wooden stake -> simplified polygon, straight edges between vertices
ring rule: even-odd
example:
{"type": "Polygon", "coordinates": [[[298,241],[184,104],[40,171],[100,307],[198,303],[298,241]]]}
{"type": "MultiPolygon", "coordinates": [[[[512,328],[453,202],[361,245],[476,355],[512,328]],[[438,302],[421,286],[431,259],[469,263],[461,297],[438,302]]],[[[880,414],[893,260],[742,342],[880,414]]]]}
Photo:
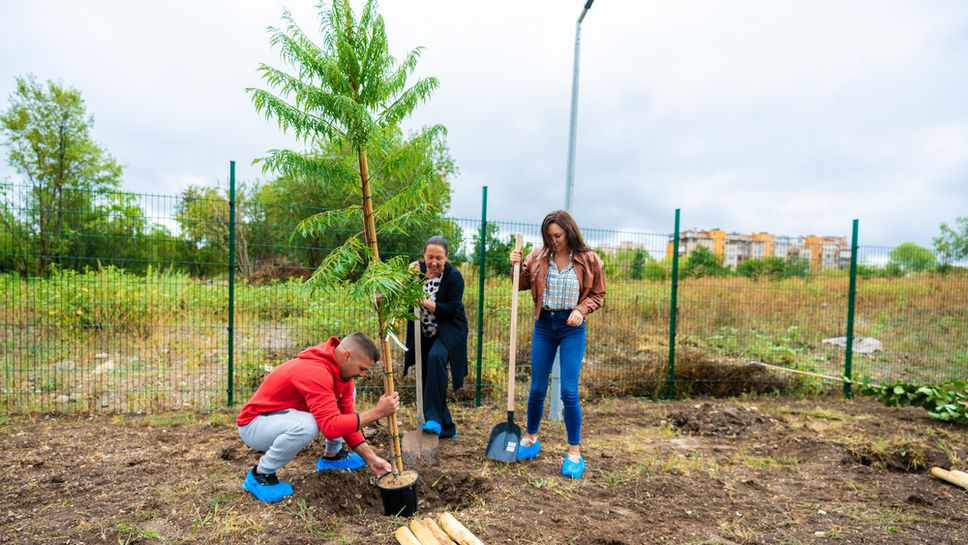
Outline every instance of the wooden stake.
{"type": "Polygon", "coordinates": [[[434,535],[441,545],[456,545],[454,541],[450,537],[438,524],[433,518],[428,518],[422,521],[434,535]]]}
{"type": "Polygon", "coordinates": [[[415,518],[410,523],[410,529],[420,542],[423,545],[441,545],[440,543],[431,531],[427,527],[424,522],[415,518]]]}
{"type": "Polygon", "coordinates": [[[400,526],[396,531],[394,535],[400,545],[421,545],[421,544],[411,531],[410,529],[405,526],[400,526]]]}
{"type": "Polygon", "coordinates": [[[937,467],[933,467],[931,470],[931,475],[935,477],[968,490],[968,476],[961,476],[953,472],[937,467]]]}
{"type": "MultiPolygon", "coordinates": [[[[402,453],[399,430],[398,429],[396,413],[389,415],[389,428],[392,441],[390,445],[391,450],[392,464],[397,475],[403,472],[402,453]]],[[[389,341],[384,337],[381,341],[381,346],[382,356],[384,360],[384,374],[385,390],[386,394],[394,394],[394,389],[392,355],[390,348],[389,341]]],[[[383,331],[381,323],[381,332],[383,331]]]]}
{"type": "Polygon", "coordinates": [[[438,521],[443,529],[448,533],[450,537],[460,545],[484,545],[481,541],[468,530],[447,511],[438,515],[438,521]]]}

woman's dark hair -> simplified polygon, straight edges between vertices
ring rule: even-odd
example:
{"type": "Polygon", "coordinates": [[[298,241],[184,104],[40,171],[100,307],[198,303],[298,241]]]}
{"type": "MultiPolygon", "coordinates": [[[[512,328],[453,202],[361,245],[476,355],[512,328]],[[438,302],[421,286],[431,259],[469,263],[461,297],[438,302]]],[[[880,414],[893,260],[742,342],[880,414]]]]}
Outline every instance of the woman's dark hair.
{"type": "Polygon", "coordinates": [[[578,226],[571,214],[564,210],[556,210],[546,215],[541,225],[541,233],[544,245],[545,251],[551,253],[553,246],[549,230],[550,224],[556,224],[564,230],[567,242],[570,249],[577,252],[585,252],[591,250],[586,244],[582,236],[578,226]]]}
{"type": "Polygon", "coordinates": [[[424,246],[424,251],[426,251],[427,247],[433,245],[439,246],[443,248],[445,252],[445,256],[449,256],[448,244],[445,238],[441,236],[431,236],[427,241],[424,246]]]}

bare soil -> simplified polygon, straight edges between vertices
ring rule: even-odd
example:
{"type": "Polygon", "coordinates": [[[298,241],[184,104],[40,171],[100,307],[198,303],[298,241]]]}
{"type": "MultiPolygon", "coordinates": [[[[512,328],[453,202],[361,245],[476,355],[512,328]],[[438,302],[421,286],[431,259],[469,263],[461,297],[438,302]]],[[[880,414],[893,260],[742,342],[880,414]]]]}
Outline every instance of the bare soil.
{"type": "MultiPolygon", "coordinates": [[[[968,459],[968,429],[931,421],[922,409],[888,409],[868,400],[815,399],[795,400],[773,398],[655,402],[638,398],[620,398],[584,405],[585,478],[574,482],[559,475],[566,444],[562,422],[546,422],[542,429],[543,451],[536,460],[507,465],[486,461],[483,455],[491,428],[506,417],[500,408],[453,408],[461,437],[442,441],[439,465],[417,468],[421,516],[448,510],[485,543],[608,545],[659,543],[690,544],[797,544],[968,543],[968,492],[928,476],[931,465],[965,470],[968,459]]],[[[244,474],[259,457],[240,442],[231,413],[179,414],[143,416],[0,416],[0,543],[49,544],[217,543],[222,544],[393,544],[392,532],[407,520],[384,516],[378,491],[370,472],[312,472],[322,446],[312,445],[278,475],[295,487],[295,495],[273,506],[259,503],[240,487],[244,474]]],[[[371,432],[371,443],[384,454],[388,440],[384,427],[371,432]]],[[[414,426],[410,410],[401,415],[402,432],[414,426]]]]}

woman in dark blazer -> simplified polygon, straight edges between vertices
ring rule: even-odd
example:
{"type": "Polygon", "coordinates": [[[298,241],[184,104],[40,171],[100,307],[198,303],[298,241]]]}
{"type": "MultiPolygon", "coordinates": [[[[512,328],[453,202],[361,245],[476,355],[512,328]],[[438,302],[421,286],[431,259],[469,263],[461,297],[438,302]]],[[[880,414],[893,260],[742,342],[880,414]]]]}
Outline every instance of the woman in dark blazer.
{"type": "MultiPolygon", "coordinates": [[[[462,387],[467,371],[467,348],[468,326],[462,300],[465,283],[460,272],[448,262],[448,246],[444,237],[434,236],[425,243],[423,260],[412,264],[422,272],[425,296],[421,304],[419,328],[422,342],[423,401],[425,421],[423,431],[436,434],[443,438],[457,437],[457,432],[446,403],[448,370],[447,365],[449,361],[454,391],[462,387]]],[[[414,363],[414,321],[408,323],[406,342],[407,346],[404,374],[414,363]]]]}

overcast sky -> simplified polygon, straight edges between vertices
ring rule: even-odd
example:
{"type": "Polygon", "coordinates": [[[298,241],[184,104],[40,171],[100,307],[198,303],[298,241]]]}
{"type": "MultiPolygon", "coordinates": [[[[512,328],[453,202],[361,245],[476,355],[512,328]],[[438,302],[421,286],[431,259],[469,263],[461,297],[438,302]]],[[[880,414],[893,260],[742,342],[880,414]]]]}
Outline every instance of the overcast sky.
{"type": "MultiPolygon", "coordinates": [[[[968,214],[968,6],[963,0],[857,1],[684,1],[598,0],[583,23],[574,214],[583,226],[669,233],[675,208],[682,208],[682,226],[795,235],[849,235],[851,219],[861,219],[861,244],[892,245],[909,240],[928,246],[940,224],[968,214]]],[[[78,87],[95,117],[94,135],[126,168],[123,186],[130,191],[175,194],[189,184],[225,182],[229,159],[237,160],[239,178],[251,180],[264,176],[251,162],[272,148],[298,145],[254,111],[244,87],[261,86],[256,69],[259,63],[280,64],[266,32],[287,5],[310,35],[318,35],[314,3],[301,0],[105,1],[0,0],[0,95],[4,109],[17,77],[30,73],[78,87]]],[[[384,0],[381,5],[394,54],[424,45],[419,74],[439,77],[440,89],[406,126],[442,123],[449,129],[448,141],[461,173],[453,182],[452,216],[479,217],[481,185],[487,184],[491,219],[537,222],[550,210],[563,207],[575,23],[584,0],[477,2],[450,0],[384,0]]],[[[16,178],[4,159],[0,177],[16,178]]]]}

